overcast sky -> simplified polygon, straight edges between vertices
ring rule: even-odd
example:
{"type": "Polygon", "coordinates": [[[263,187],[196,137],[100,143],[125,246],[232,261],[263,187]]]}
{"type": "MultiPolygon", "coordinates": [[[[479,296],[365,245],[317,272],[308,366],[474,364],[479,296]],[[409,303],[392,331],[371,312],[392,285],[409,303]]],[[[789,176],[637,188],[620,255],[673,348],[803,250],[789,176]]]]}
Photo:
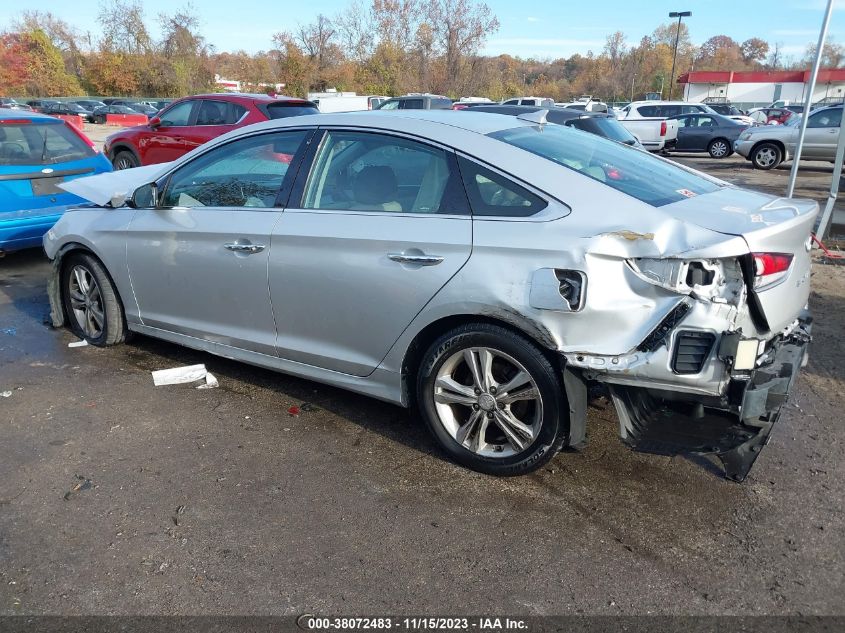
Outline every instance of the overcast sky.
{"type": "MultiPolygon", "coordinates": [[[[784,55],[801,57],[808,43],[817,41],[826,0],[704,0],[667,2],[663,0],[489,0],[488,4],[499,18],[502,27],[488,42],[485,52],[489,54],[507,53],[524,57],[567,57],[575,53],[600,52],[606,36],[616,30],[622,30],[632,45],[668,18],[669,11],[692,10],[693,16],[685,19],[695,44],[700,44],[712,35],[724,34],[740,41],[756,36],[773,43],[780,42],[784,55]]],[[[252,53],[270,48],[272,34],[311,21],[319,12],[331,16],[348,4],[347,0],[194,0],[193,5],[201,17],[202,32],[218,51],[245,50],[252,53]]],[[[0,28],[8,28],[16,14],[28,8],[50,11],[96,37],[98,1],[70,2],[66,0],[10,1],[0,2],[0,28]]],[[[179,0],[143,0],[148,25],[154,27],[157,14],[182,6],[179,0]]],[[[845,43],[845,0],[837,0],[829,34],[836,42],[845,43]]]]}

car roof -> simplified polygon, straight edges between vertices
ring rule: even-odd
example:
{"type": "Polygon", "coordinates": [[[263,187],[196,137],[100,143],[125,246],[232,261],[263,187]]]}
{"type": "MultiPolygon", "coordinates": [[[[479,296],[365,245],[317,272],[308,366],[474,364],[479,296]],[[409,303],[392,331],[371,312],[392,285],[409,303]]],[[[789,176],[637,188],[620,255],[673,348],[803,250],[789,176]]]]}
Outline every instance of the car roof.
{"type": "Polygon", "coordinates": [[[255,101],[261,101],[269,103],[283,101],[294,101],[306,103],[312,103],[306,99],[281,95],[275,97],[266,94],[258,93],[224,92],[226,93],[208,93],[193,95],[189,95],[182,98],[185,99],[193,98],[226,100],[226,98],[243,99],[247,99],[255,101]]]}

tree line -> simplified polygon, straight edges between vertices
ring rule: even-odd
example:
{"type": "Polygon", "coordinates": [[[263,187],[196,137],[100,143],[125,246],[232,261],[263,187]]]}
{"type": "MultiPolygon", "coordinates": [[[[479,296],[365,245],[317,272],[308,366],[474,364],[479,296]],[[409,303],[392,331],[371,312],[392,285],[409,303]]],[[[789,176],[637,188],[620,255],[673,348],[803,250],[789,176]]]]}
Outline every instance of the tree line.
{"type": "MultiPolygon", "coordinates": [[[[410,92],[431,92],[454,97],[477,95],[498,99],[527,93],[566,101],[580,94],[592,94],[609,101],[627,100],[653,91],[668,94],[677,23],[664,24],[632,44],[620,30],[608,35],[602,51],[588,51],[557,59],[525,59],[505,54],[494,56],[482,54],[485,44],[501,25],[487,4],[473,0],[355,0],[334,16],[319,15],[311,22],[268,33],[268,50],[251,54],[243,51],[219,52],[202,34],[199,16],[191,5],[156,17],[158,32],[154,35],[140,0],[104,0],[99,7],[97,35],[85,32],[48,12],[24,11],[0,37],[0,94],[14,96],[134,95],[173,97],[215,90],[215,74],[240,81],[246,91],[261,91],[264,86],[285,83],[285,93],[295,97],[330,88],[367,94],[394,95],[410,92]]],[[[699,46],[693,46],[685,23],[678,33],[677,75],[690,70],[739,70],[808,68],[814,54],[813,44],[799,58],[784,56],[781,45],[753,37],[739,43],[726,35],[715,35],[699,46]]],[[[832,41],[824,47],[823,60],[825,67],[841,67],[845,61],[845,47],[832,41]]]]}

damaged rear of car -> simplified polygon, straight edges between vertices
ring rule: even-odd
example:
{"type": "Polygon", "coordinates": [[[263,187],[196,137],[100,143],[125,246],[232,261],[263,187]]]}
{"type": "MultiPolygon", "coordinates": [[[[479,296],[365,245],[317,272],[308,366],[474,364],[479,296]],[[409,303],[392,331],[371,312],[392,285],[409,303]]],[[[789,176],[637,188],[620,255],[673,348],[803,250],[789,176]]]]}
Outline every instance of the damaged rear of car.
{"type": "MultiPolygon", "coordinates": [[[[814,201],[782,199],[739,189],[674,166],[671,174],[656,162],[637,165],[619,157],[565,148],[545,130],[538,136],[524,130],[497,135],[527,150],[596,179],[653,206],[664,217],[656,223],[632,220],[626,225],[635,228],[606,231],[592,238],[585,249],[583,282],[592,284],[582,311],[587,322],[596,323],[606,308],[612,310],[620,335],[600,336],[583,331],[584,339],[561,346],[568,370],[579,370],[581,378],[606,384],[619,417],[621,439],[629,446],[647,452],[717,454],[729,479],[743,481],[768,438],[806,355],[812,321],[806,306],[809,296],[811,233],[818,206],[814,201]],[[649,301],[646,313],[636,308],[643,300],[649,301]]],[[[571,282],[558,274],[561,294],[570,290],[571,282]]],[[[564,338],[573,339],[570,327],[564,338]]]]}

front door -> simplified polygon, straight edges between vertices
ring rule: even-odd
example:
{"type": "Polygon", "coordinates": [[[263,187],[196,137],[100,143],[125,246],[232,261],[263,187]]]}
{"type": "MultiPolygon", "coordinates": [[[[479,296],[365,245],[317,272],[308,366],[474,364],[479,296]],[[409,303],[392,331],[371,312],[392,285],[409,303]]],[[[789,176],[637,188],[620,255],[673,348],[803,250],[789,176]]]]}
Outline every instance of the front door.
{"type": "Polygon", "coordinates": [[[293,176],[287,169],[310,131],[280,131],[250,136],[219,146],[184,165],[171,175],[160,196],[159,209],[138,209],[127,231],[127,257],[132,286],[144,325],[248,350],[275,355],[275,327],[269,293],[267,268],[273,227],[281,217],[282,209],[276,205],[279,192],[293,176]]]}
{"type": "Polygon", "coordinates": [[[185,137],[191,133],[191,125],[192,115],[196,102],[192,100],[179,102],[169,107],[159,115],[160,123],[156,128],[152,128],[143,134],[143,138],[138,142],[141,146],[142,160],[144,164],[154,164],[172,161],[180,157],[194,147],[190,147],[185,137]]]}
{"type": "Polygon", "coordinates": [[[273,248],[270,254],[270,292],[278,329],[277,348],[280,357],[353,375],[368,375],[375,369],[410,322],[469,259],[472,241],[472,223],[453,152],[400,136],[367,132],[328,130],[322,138],[309,175],[303,167],[292,198],[273,234],[273,248]]]}

